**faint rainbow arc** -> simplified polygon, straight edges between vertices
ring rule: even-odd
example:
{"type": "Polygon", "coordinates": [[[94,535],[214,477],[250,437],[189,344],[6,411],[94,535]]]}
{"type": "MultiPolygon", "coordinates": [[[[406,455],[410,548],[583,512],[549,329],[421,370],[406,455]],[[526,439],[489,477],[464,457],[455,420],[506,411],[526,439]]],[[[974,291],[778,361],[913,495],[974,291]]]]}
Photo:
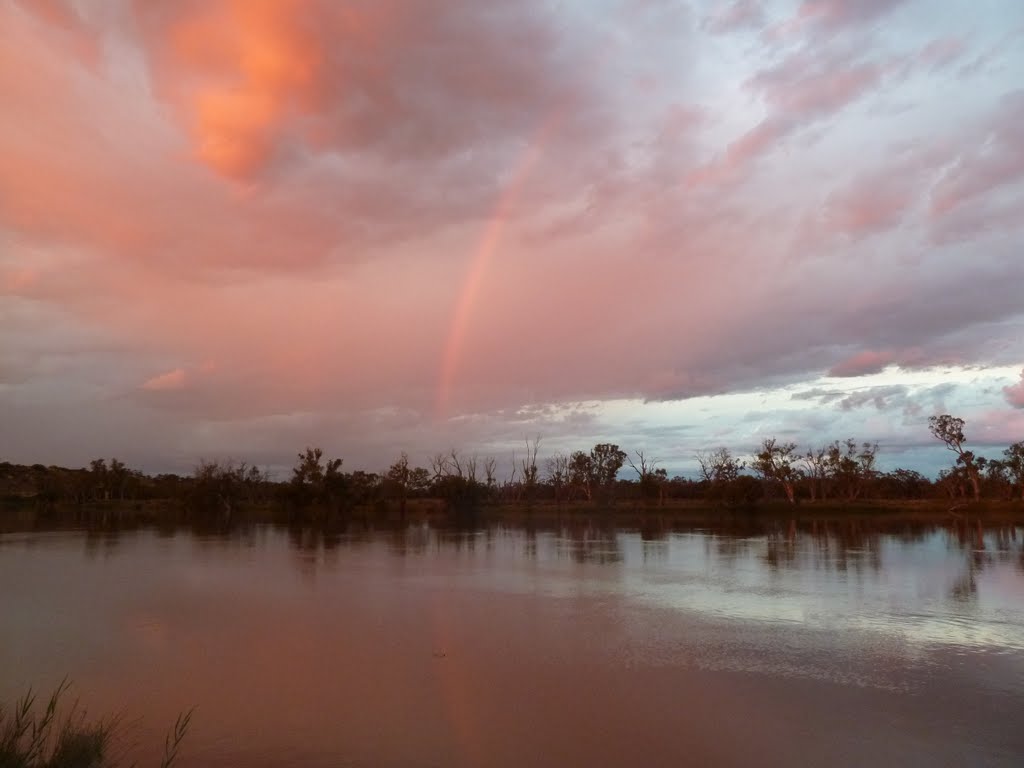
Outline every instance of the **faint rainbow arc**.
{"type": "Polygon", "coordinates": [[[500,243],[511,210],[517,201],[524,185],[558,122],[559,114],[546,119],[533,139],[521,153],[510,180],[501,194],[485,228],[462,285],[443,353],[435,406],[435,418],[442,419],[446,413],[461,355],[462,348],[470,319],[478,297],[485,273],[500,243]]]}

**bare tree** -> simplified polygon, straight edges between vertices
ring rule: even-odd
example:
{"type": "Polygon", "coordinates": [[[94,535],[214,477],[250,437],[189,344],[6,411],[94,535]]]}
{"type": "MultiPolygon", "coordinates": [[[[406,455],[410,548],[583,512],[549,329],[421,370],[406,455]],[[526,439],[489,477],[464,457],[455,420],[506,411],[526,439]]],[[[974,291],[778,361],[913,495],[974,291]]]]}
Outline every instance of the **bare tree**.
{"type": "Polygon", "coordinates": [[[570,475],[569,458],[563,454],[557,453],[547,461],[547,469],[548,479],[553,489],[556,503],[560,503],[563,501],[570,482],[570,475]]]}
{"type": "Polygon", "coordinates": [[[526,441],[526,456],[521,460],[520,467],[522,473],[523,483],[523,489],[528,503],[532,503],[535,494],[538,477],[538,472],[537,459],[540,437],[536,436],[532,441],[528,439],[526,441]]]}
{"type": "Polygon", "coordinates": [[[430,464],[434,483],[439,481],[450,474],[449,459],[445,454],[437,453],[430,457],[430,464]]]}
{"type": "Polygon", "coordinates": [[[647,456],[643,450],[639,449],[634,451],[636,457],[635,461],[627,455],[626,460],[630,467],[637,473],[640,487],[641,496],[648,500],[657,494],[659,506],[664,503],[664,482],[667,478],[667,470],[657,469],[658,459],[647,456]]]}
{"type": "Polygon", "coordinates": [[[465,471],[464,462],[455,449],[451,449],[448,456],[448,474],[455,477],[462,478],[466,476],[465,471]]]}
{"type": "Polygon", "coordinates": [[[635,461],[627,455],[625,460],[629,465],[638,475],[639,480],[642,482],[653,473],[660,460],[646,456],[645,452],[640,449],[633,451],[637,457],[635,461]]]}
{"type": "Polygon", "coordinates": [[[736,459],[728,448],[721,447],[710,452],[700,451],[695,454],[704,479],[710,483],[731,481],[736,479],[745,466],[745,462],[736,459]]]}
{"type": "Polygon", "coordinates": [[[515,451],[513,450],[511,460],[511,471],[508,479],[504,484],[503,491],[503,495],[506,501],[518,502],[521,490],[521,485],[517,479],[519,467],[515,451]]]}

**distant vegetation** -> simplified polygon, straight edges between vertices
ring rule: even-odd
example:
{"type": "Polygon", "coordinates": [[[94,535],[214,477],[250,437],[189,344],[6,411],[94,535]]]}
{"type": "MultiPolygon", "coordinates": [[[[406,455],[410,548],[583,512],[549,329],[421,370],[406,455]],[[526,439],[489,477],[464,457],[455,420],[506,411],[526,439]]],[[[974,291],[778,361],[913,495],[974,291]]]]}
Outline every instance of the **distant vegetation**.
{"type": "Polygon", "coordinates": [[[461,514],[485,508],[533,509],[540,506],[557,509],[666,508],[693,507],[750,510],[767,501],[777,506],[850,504],[879,501],[939,500],[958,505],[981,500],[1008,501],[1024,499],[1024,440],[1011,445],[997,458],[982,458],[966,448],[965,421],[947,414],[930,419],[930,432],[954,454],[953,464],[933,479],[907,468],[881,472],[876,468],[877,444],[850,439],[801,450],[796,444],[768,438],[748,456],[738,456],[725,447],[696,453],[699,478],[670,477],[657,459],[638,449],[629,454],[613,443],[601,443],[588,450],[539,458],[539,438],[527,442],[523,452],[500,470],[495,459],[451,451],[431,456],[426,467],[412,465],[405,452],[384,472],[344,471],[342,458],[327,458],[318,447],[300,453],[289,480],[272,480],[266,471],[245,463],[200,461],[191,476],[142,474],[116,459],[98,459],[81,469],[0,463],[0,502],[5,508],[104,515],[134,509],[154,517],[229,522],[254,516],[292,523],[315,523],[355,516],[404,520],[412,509],[418,514],[461,514]]]}

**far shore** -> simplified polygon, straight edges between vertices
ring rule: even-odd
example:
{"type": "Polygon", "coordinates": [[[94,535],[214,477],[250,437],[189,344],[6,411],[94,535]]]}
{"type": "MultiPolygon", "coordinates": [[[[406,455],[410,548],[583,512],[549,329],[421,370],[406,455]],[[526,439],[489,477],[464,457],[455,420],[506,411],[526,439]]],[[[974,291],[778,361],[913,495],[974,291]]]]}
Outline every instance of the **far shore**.
{"type": "Polygon", "coordinates": [[[311,508],[295,512],[270,503],[239,506],[229,515],[200,515],[181,502],[167,500],[125,501],[119,500],[39,507],[28,499],[0,502],[0,533],[31,529],[166,527],[183,526],[212,531],[247,525],[266,524],[337,529],[370,527],[391,528],[425,523],[442,528],[478,528],[499,525],[546,528],[580,524],[632,528],[702,528],[762,526],[771,528],[790,524],[839,523],[886,527],[905,524],[956,525],[1024,525],[1024,501],[905,500],[807,501],[764,500],[745,507],[729,507],[698,500],[667,500],[662,504],[631,501],[608,504],[504,503],[455,508],[441,499],[408,499],[404,513],[394,504],[335,509],[311,508]]]}

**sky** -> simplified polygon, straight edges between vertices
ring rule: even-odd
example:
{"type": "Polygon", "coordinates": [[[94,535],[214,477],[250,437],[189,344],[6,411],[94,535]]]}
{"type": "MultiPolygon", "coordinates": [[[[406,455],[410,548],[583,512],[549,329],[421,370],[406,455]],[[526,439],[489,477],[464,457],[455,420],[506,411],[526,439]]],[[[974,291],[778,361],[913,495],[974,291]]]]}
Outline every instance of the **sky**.
{"type": "Polygon", "coordinates": [[[810,447],[848,438],[879,442],[879,465],[935,472],[952,458],[928,433],[928,416],[948,412],[965,419],[969,446],[990,457],[1024,436],[1024,10],[1019,0],[515,0],[0,0],[0,460],[76,466],[110,455],[148,472],[188,472],[202,459],[240,459],[284,473],[307,444],[344,458],[346,469],[381,470],[404,449],[416,465],[449,450],[508,458],[538,436],[540,458],[609,441],[654,456],[673,474],[693,472],[695,452],[724,446],[744,456],[768,436],[810,447]]]}

